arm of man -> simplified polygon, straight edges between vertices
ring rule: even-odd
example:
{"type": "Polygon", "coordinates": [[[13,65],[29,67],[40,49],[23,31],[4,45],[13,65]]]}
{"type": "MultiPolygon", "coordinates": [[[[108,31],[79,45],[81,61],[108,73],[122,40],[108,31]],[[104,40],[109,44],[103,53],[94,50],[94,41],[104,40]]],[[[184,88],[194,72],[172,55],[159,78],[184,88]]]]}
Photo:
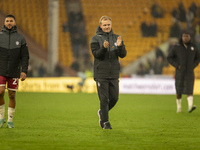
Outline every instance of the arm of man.
{"type": "Polygon", "coordinates": [[[26,43],[22,45],[21,48],[20,57],[21,65],[22,69],[20,77],[22,81],[26,79],[26,75],[28,71],[29,58],[29,54],[27,44],[26,43]]]}
{"type": "Polygon", "coordinates": [[[200,52],[197,47],[195,47],[197,50],[195,56],[193,69],[197,67],[200,61],[200,52]]]}
{"type": "Polygon", "coordinates": [[[177,69],[180,69],[180,65],[175,61],[176,59],[175,50],[176,46],[175,45],[172,49],[172,51],[171,49],[167,57],[168,62],[177,69]]]}
{"type": "Polygon", "coordinates": [[[105,44],[101,46],[99,44],[98,39],[95,38],[97,37],[93,37],[91,40],[90,47],[91,45],[92,54],[93,54],[95,58],[103,58],[104,57],[106,52],[107,52],[107,48],[103,47],[105,46],[105,44]]]}
{"type": "Polygon", "coordinates": [[[118,55],[120,58],[124,58],[127,54],[127,52],[125,48],[125,45],[124,44],[121,36],[120,35],[117,39],[117,47],[118,55]]]}

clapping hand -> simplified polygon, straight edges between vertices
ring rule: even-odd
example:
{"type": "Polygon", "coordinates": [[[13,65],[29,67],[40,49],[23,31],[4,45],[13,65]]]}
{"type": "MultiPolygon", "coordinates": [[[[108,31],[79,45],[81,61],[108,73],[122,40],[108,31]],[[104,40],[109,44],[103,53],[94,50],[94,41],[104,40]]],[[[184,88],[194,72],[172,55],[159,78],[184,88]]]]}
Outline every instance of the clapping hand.
{"type": "Polygon", "coordinates": [[[109,42],[105,40],[104,41],[103,46],[105,47],[103,48],[108,48],[109,46],[109,42]]]}
{"type": "Polygon", "coordinates": [[[117,39],[117,46],[122,46],[122,37],[120,35],[117,39]]]}

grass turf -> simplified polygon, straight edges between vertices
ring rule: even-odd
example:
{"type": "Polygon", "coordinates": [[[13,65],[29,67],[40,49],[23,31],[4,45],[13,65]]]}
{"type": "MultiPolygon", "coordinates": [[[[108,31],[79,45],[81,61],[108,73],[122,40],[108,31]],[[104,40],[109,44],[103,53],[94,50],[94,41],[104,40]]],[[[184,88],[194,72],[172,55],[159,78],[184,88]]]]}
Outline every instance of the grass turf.
{"type": "MultiPolygon", "coordinates": [[[[104,130],[99,127],[98,122],[97,110],[99,109],[99,103],[97,94],[88,94],[80,93],[76,94],[50,93],[24,93],[17,92],[17,105],[14,120],[15,129],[7,129],[5,124],[0,130],[0,150],[53,150],[53,149],[64,150],[76,149],[80,150],[89,149],[94,150],[116,149],[123,150],[127,149],[142,150],[156,150],[160,149],[165,150],[180,150],[200,149],[199,145],[200,137],[200,129],[199,120],[200,112],[198,107],[194,112],[190,113],[187,112],[187,102],[186,97],[183,97],[182,104],[182,113],[176,114],[176,104],[174,95],[120,95],[119,101],[112,111],[110,111],[110,120],[113,130],[104,130]]],[[[194,96],[194,103],[198,106],[200,106],[200,96],[194,96]]],[[[8,102],[8,98],[6,94],[6,107],[8,102]]]]}

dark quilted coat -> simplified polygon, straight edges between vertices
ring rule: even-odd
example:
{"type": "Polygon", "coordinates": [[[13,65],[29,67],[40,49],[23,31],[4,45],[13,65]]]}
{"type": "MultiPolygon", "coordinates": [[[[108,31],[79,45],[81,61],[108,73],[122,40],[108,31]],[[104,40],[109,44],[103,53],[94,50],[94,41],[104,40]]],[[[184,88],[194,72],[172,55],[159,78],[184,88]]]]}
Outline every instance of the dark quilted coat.
{"type": "Polygon", "coordinates": [[[114,34],[112,30],[111,31],[110,33],[104,33],[100,27],[98,26],[96,31],[96,35],[92,37],[91,42],[91,47],[92,53],[94,57],[94,79],[102,79],[119,78],[120,67],[119,58],[123,58],[126,56],[127,52],[123,43],[121,47],[120,45],[119,48],[116,43],[119,35],[114,34]],[[103,47],[103,44],[104,40],[108,41],[109,43],[109,47],[108,49],[103,47]]]}
{"type": "Polygon", "coordinates": [[[9,77],[18,78],[20,77],[20,72],[23,72],[27,74],[28,71],[29,55],[27,44],[24,36],[18,33],[17,31],[17,27],[15,26],[13,30],[9,30],[4,26],[3,25],[2,30],[0,33],[0,76],[5,76],[9,77]]]}
{"type": "Polygon", "coordinates": [[[178,44],[175,45],[170,51],[167,58],[169,63],[176,68],[175,79],[176,94],[185,94],[189,95],[193,94],[194,80],[195,79],[194,74],[194,68],[198,66],[200,59],[200,53],[196,45],[190,42],[187,45],[187,49],[183,44],[182,39],[180,39],[178,44]],[[177,67],[180,66],[180,69],[177,67]]]}

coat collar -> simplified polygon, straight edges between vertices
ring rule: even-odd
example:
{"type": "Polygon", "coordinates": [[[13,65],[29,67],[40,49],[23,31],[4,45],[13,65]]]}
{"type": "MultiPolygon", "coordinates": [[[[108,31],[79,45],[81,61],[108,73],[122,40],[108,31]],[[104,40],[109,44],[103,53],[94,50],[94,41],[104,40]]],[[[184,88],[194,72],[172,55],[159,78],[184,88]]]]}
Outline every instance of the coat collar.
{"type": "Polygon", "coordinates": [[[12,33],[17,32],[17,25],[16,27],[15,25],[13,30],[8,30],[5,26],[5,24],[2,28],[2,31],[7,32],[11,32],[12,33]]]}

